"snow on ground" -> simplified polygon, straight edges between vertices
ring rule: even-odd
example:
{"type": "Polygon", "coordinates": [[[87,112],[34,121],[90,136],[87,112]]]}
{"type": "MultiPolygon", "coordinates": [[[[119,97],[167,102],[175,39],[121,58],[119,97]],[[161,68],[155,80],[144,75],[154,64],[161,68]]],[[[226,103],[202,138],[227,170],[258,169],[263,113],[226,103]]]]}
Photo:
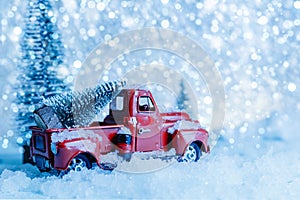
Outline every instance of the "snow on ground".
{"type": "MultiPolygon", "coordinates": [[[[87,170],[79,172],[72,172],[61,178],[46,173],[42,174],[34,167],[28,164],[24,165],[0,165],[0,198],[145,198],[184,199],[188,198],[213,199],[297,199],[300,195],[299,187],[300,183],[300,159],[299,150],[296,140],[300,138],[296,133],[295,141],[289,139],[285,142],[266,142],[264,149],[256,151],[256,156],[248,155],[249,149],[242,152],[228,146],[225,140],[221,140],[213,150],[211,154],[207,156],[197,163],[181,163],[173,162],[165,168],[154,172],[138,174],[117,171],[109,172],[96,168],[92,170],[87,170]],[[287,146],[287,142],[292,146],[287,146]]],[[[248,141],[235,141],[241,142],[246,146],[248,141]]],[[[141,162],[140,165],[147,164],[147,161],[141,162]]]]}

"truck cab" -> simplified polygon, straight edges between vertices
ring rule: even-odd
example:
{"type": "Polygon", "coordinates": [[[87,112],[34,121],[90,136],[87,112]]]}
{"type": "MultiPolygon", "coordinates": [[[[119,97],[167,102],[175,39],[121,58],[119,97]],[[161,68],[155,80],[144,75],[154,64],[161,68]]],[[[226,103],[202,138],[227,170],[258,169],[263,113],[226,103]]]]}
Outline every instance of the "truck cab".
{"type": "MultiPolygon", "coordinates": [[[[115,124],[124,124],[125,127],[129,128],[133,136],[132,151],[148,151],[159,150],[161,147],[161,136],[160,134],[163,126],[163,122],[162,117],[159,112],[158,108],[150,91],[144,90],[135,90],[122,90],[118,96],[111,102],[110,107],[110,111],[108,119],[113,119],[115,124]]],[[[108,121],[105,118],[104,122],[108,121]]]]}

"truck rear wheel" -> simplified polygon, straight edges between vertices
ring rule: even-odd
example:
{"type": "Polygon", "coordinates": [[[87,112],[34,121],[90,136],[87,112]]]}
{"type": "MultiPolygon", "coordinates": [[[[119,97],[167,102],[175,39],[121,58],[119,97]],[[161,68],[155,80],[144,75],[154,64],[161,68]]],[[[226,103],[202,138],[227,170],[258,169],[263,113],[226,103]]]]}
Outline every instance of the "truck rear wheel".
{"type": "Polygon", "coordinates": [[[181,162],[197,162],[201,156],[202,154],[200,147],[195,143],[191,143],[186,149],[184,155],[178,160],[181,162]]]}
{"type": "Polygon", "coordinates": [[[74,158],[72,160],[68,168],[70,168],[70,170],[78,171],[82,171],[84,168],[91,169],[92,165],[92,164],[89,159],[85,156],[81,154],[78,155],[74,158]]]}
{"type": "Polygon", "coordinates": [[[70,172],[71,171],[81,171],[86,168],[89,169],[93,168],[92,167],[92,164],[88,157],[82,154],[80,154],[71,160],[71,161],[67,169],[59,172],[59,175],[62,176],[70,172]]]}

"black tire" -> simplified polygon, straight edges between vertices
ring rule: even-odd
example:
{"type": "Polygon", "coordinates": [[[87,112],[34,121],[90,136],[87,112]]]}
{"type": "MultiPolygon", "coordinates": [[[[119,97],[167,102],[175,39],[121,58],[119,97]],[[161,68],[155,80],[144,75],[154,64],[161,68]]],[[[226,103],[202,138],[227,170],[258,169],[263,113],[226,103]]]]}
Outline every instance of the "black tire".
{"type": "Polygon", "coordinates": [[[42,173],[46,172],[50,172],[51,170],[51,168],[47,168],[43,169],[38,167],[38,170],[42,173]]]}
{"type": "Polygon", "coordinates": [[[197,162],[200,158],[202,156],[202,152],[199,146],[195,143],[191,143],[186,149],[184,155],[182,155],[179,159],[180,162],[197,162]]]}

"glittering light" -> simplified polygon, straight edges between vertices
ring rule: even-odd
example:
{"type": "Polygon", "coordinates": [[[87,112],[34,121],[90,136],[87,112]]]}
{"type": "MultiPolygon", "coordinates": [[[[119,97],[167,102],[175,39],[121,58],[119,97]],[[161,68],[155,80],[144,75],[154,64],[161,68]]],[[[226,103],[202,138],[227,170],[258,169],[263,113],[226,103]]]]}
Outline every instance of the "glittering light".
{"type": "Polygon", "coordinates": [[[100,31],[104,31],[105,29],[105,28],[102,24],[99,28],[100,31]]]}
{"type": "Polygon", "coordinates": [[[108,17],[111,19],[115,18],[115,13],[112,11],[111,10],[108,14],[108,17]]]}
{"type": "Polygon", "coordinates": [[[20,144],[22,144],[24,140],[23,139],[22,137],[18,137],[17,139],[17,143],[20,144]]]}
{"type": "Polygon", "coordinates": [[[11,104],[11,108],[14,113],[17,113],[19,110],[16,104],[12,103],[14,104],[11,104]]]}
{"type": "Polygon", "coordinates": [[[218,23],[215,19],[213,22],[215,21],[217,23],[213,23],[211,27],[211,31],[214,33],[218,32],[219,28],[218,23]]]}
{"type": "Polygon", "coordinates": [[[161,22],[161,26],[164,28],[168,28],[169,26],[169,20],[162,20],[161,22]]]}
{"type": "Polygon", "coordinates": [[[257,60],[258,59],[258,55],[256,53],[252,53],[254,54],[251,54],[251,59],[253,60],[257,60]]]}
{"type": "Polygon", "coordinates": [[[289,62],[288,61],[284,61],[283,63],[283,67],[286,68],[290,67],[289,66],[289,62]]]}
{"type": "Polygon", "coordinates": [[[255,89],[259,86],[258,85],[257,82],[252,82],[251,85],[252,88],[255,89]]]}
{"type": "Polygon", "coordinates": [[[198,9],[202,9],[203,7],[203,3],[199,2],[196,4],[196,8],[198,9]]]}
{"type": "Polygon", "coordinates": [[[107,76],[103,76],[103,78],[102,78],[104,82],[105,82],[109,81],[109,77],[107,76]]]}
{"type": "Polygon", "coordinates": [[[97,8],[99,11],[103,11],[104,10],[106,6],[105,7],[105,3],[101,2],[97,3],[97,8]]]}
{"type": "Polygon", "coordinates": [[[250,40],[253,39],[253,33],[251,32],[245,32],[243,35],[244,39],[250,40]]]}
{"type": "Polygon", "coordinates": [[[29,112],[33,112],[35,110],[35,106],[34,105],[30,105],[32,106],[29,106],[28,110],[29,112]]]}
{"type": "Polygon", "coordinates": [[[180,10],[181,9],[181,5],[178,3],[175,4],[175,9],[180,10]]]}
{"type": "Polygon", "coordinates": [[[195,22],[195,24],[199,26],[199,25],[203,24],[202,23],[201,19],[196,19],[195,22]]]}
{"type": "Polygon", "coordinates": [[[294,92],[296,89],[297,88],[295,83],[289,83],[288,85],[288,89],[290,92],[294,92]]]}
{"type": "Polygon", "coordinates": [[[146,55],[149,56],[152,54],[152,51],[148,49],[147,51],[146,49],[146,55]]]}
{"type": "Polygon", "coordinates": [[[81,68],[82,64],[80,60],[75,60],[73,64],[74,67],[78,69],[81,68]]]}
{"type": "Polygon", "coordinates": [[[3,94],[2,97],[3,100],[7,100],[8,98],[9,97],[5,94],[3,94]]]}
{"type": "Polygon", "coordinates": [[[14,13],[11,11],[9,11],[7,15],[7,16],[11,18],[14,17],[14,13]]]}
{"type": "Polygon", "coordinates": [[[18,26],[17,26],[13,29],[13,33],[17,35],[20,35],[22,33],[22,29],[18,26]]]}
{"type": "Polygon", "coordinates": [[[261,25],[266,25],[268,22],[268,18],[266,16],[262,16],[258,18],[257,23],[261,25]]]}
{"type": "Polygon", "coordinates": [[[48,14],[49,17],[52,17],[54,15],[53,12],[54,11],[49,11],[48,14]]]}
{"type": "Polygon", "coordinates": [[[3,141],[2,146],[2,148],[6,149],[8,146],[9,141],[6,137],[3,141]]]}
{"type": "Polygon", "coordinates": [[[273,26],[272,28],[274,35],[279,35],[280,31],[279,33],[279,29],[278,26],[273,26]]]}
{"type": "Polygon", "coordinates": [[[283,22],[283,26],[285,29],[289,29],[293,27],[294,25],[294,23],[290,20],[286,20],[283,22]]]}
{"type": "Polygon", "coordinates": [[[296,9],[300,9],[300,1],[295,1],[294,4],[294,8],[296,9]]]}
{"type": "Polygon", "coordinates": [[[1,22],[2,25],[5,26],[6,26],[8,22],[7,21],[6,19],[2,19],[1,22]]]}
{"type": "Polygon", "coordinates": [[[15,133],[11,130],[9,130],[8,129],[7,134],[8,137],[12,137],[14,134],[15,133]]]}
{"type": "Polygon", "coordinates": [[[68,76],[66,79],[67,84],[68,83],[72,83],[74,79],[74,77],[72,76],[68,76]]]}
{"type": "Polygon", "coordinates": [[[4,149],[8,148],[8,144],[4,143],[2,145],[3,150],[4,149]]]}
{"type": "Polygon", "coordinates": [[[56,33],[53,33],[52,36],[53,39],[58,39],[59,37],[60,36],[56,33]]]}
{"type": "Polygon", "coordinates": [[[26,150],[22,147],[19,147],[18,150],[20,154],[23,154],[25,151],[26,150]]]}
{"type": "Polygon", "coordinates": [[[111,40],[112,36],[110,34],[106,34],[104,37],[104,40],[108,41],[111,40]]]}
{"type": "Polygon", "coordinates": [[[210,96],[206,96],[205,98],[204,96],[204,103],[208,105],[212,103],[212,98],[210,96]]]}
{"type": "Polygon", "coordinates": [[[265,129],[263,128],[259,128],[258,131],[259,134],[264,134],[265,133],[265,129]]]}
{"type": "Polygon", "coordinates": [[[68,15],[64,15],[63,18],[63,20],[68,22],[70,19],[68,15]]]}
{"type": "Polygon", "coordinates": [[[89,8],[95,8],[96,6],[95,2],[93,1],[89,1],[87,5],[88,5],[89,8]]]}
{"type": "Polygon", "coordinates": [[[52,17],[51,20],[52,23],[56,23],[57,20],[56,17],[52,17]]]}
{"type": "Polygon", "coordinates": [[[126,1],[122,1],[121,4],[122,7],[126,8],[128,4],[128,2],[126,1]]]}
{"type": "Polygon", "coordinates": [[[164,4],[168,4],[169,2],[169,0],[161,0],[161,3],[164,4]]]}
{"type": "Polygon", "coordinates": [[[97,34],[96,33],[95,29],[91,28],[92,29],[89,29],[87,33],[89,37],[93,37],[97,34]]]}
{"type": "Polygon", "coordinates": [[[242,126],[239,130],[240,133],[246,133],[247,131],[247,127],[246,126],[242,126]]]}

